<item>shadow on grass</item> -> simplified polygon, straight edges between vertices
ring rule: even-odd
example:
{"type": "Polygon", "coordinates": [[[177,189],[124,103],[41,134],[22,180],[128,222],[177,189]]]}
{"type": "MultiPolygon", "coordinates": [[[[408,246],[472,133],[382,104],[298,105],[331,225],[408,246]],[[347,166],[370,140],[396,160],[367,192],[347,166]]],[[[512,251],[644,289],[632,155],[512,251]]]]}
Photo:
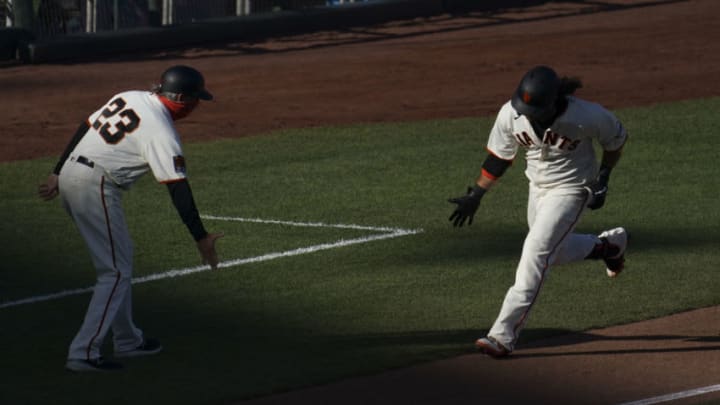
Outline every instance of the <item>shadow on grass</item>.
{"type": "MultiPolygon", "coordinates": [[[[432,248],[425,245],[417,257],[424,263],[433,262],[435,263],[449,259],[475,259],[506,256],[519,258],[527,230],[524,226],[513,229],[508,229],[495,225],[489,226],[477,225],[456,229],[449,225],[445,228],[427,229],[424,235],[433,237],[428,239],[428,244],[432,243],[432,248]]],[[[658,226],[630,223],[624,225],[629,233],[628,250],[634,252],[683,249],[691,252],[693,248],[716,247],[720,232],[704,224],[698,224],[698,227],[689,226],[685,227],[664,227],[660,230],[658,226]]],[[[612,227],[609,222],[605,227],[592,226],[592,230],[586,225],[575,231],[579,233],[600,233],[604,230],[615,226],[613,221],[612,227]]]]}
{"type": "Polygon", "coordinates": [[[671,227],[659,229],[657,227],[631,224],[627,226],[630,238],[628,243],[630,248],[634,251],[653,250],[665,250],[688,249],[713,246],[717,246],[718,236],[718,231],[713,229],[707,224],[698,224],[705,227],[671,227]]]}

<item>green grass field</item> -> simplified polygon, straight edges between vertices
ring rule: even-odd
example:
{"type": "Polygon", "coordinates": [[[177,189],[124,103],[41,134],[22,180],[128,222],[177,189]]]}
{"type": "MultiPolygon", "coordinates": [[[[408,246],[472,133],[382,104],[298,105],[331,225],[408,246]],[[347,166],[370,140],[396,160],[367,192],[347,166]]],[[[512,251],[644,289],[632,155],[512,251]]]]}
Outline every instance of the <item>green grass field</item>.
{"type": "MultiPolygon", "coordinates": [[[[89,299],[89,293],[0,309],[1,370],[0,404],[217,404],[385,370],[472,351],[472,342],[489,328],[512,281],[526,229],[525,214],[527,187],[521,158],[484,200],[471,228],[454,229],[447,220],[452,208],[446,198],[460,195],[478,174],[492,118],[466,119],[286,131],[259,137],[185,145],[192,186],[201,212],[207,215],[414,229],[420,233],[224,268],[134,285],[135,319],[146,334],[162,340],[166,350],[156,357],[127,360],[124,372],[98,375],[73,375],[63,369],[68,344],[79,327],[89,299]]],[[[632,232],[626,272],[616,280],[606,278],[602,262],[585,262],[553,268],[519,344],[551,335],[647,319],[684,310],[720,304],[720,251],[720,211],[717,205],[720,174],[718,145],[720,98],[617,111],[631,134],[623,159],[613,175],[608,201],[602,210],[587,213],[577,231],[595,233],[622,224],[632,232]]],[[[36,188],[53,166],[55,158],[0,164],[0,211],[2,218],[0,261],[0,304],[94,285],[94,272],[82,240],[57,200],[47,204],[36,198],[36,188]]],[[[136,249],[136,277],[198,266],[200,260],[191,239],[172,206],[166,190],[147,175],[126,195],[125,206],[136,249]]],[[[205,220],[207,229],[227,233],[218,246],[222,261],[229,261],[376,235],[378,231],[205,220]]]]}

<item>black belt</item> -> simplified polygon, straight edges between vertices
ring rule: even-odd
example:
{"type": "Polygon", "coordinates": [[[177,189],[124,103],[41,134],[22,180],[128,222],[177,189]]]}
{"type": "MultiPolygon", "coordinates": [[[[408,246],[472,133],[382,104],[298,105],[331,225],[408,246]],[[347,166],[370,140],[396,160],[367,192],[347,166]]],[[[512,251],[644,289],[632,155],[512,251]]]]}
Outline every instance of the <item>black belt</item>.
{"type": "Polygon", "coordinates": [[[94,168],[94,164],[95,165],[93,161],[83,156],[79,156],[76,158],[76,162],[87,166],[91,168],[94,168]]]}

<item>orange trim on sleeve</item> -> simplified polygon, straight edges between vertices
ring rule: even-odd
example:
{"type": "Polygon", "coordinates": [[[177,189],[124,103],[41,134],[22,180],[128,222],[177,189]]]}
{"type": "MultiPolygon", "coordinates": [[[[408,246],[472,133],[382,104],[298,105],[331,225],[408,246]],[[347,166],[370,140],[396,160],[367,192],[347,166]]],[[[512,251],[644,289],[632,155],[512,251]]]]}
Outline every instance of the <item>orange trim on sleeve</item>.
{"type": "Polygon", "coordinates": [[[168,184],[177,183],[182,181],[186,181],[188,179],[186,178],[180,178],[178,179],[174,179],[163,181],[158,182],[161,184],[168,184]]]}
{"type": "Polygon", "coordinates": [[[497,177],[493,175],[483,168],[481,171],[481,175],[494,181],[497,180],[497,177]]]}

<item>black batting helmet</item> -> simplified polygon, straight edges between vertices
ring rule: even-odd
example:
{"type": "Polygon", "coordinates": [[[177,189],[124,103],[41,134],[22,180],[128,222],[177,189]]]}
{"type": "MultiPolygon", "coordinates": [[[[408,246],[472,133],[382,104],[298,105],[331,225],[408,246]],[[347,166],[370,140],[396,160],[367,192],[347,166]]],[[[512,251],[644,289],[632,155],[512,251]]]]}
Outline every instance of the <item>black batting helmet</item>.
{"type": "Polygon", "coordinates": [[[177,101],[182,101],[182,96],[187,96],[199,99],[208,100],[212,100],[214,96],[205,89],[205,83],[202,74],[197,70],[191,67],[182,65],[178,65],[169,68],[162,74],[160,85],[156,88],[156,92],[166,96],[172,100],[177,101]]]}
{"type": "Polygon", "coordinates": [[[555,111],[556,102],[559,95],[561,84],[561,80],[552,68],[545,66],[536,66],[525,74],[520,83],[511,100],[511,105],[515,110],[531,119],[540,120],[545,119],[552,115],[555,111]]]}

